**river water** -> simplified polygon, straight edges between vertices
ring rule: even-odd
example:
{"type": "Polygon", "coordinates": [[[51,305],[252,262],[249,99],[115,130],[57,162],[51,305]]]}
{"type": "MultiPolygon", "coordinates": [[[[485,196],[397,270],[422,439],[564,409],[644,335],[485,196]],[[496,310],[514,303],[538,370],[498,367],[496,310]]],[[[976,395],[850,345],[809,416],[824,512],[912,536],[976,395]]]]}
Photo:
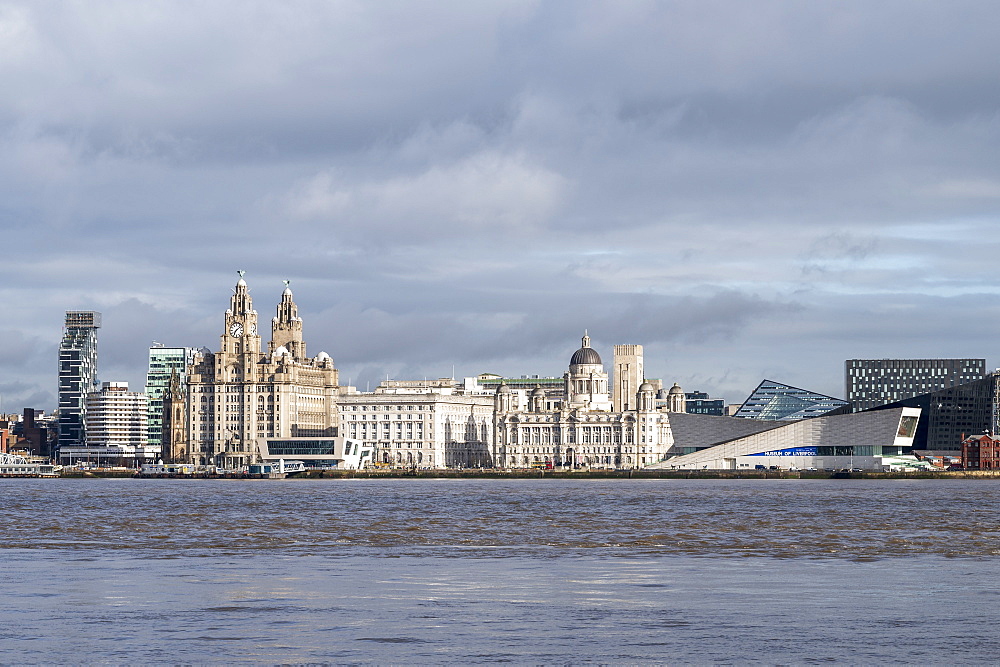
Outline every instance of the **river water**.
{"type": "Polygon", "coordinates": [[[987,480],[257,480],[68,479],[64,480],[0,480],[2,584],[0,663],[211,663],[320,664],[453,663],[578,664],[597,663],[1000,663],[1000,584],[1000,484],[987,480]]]}

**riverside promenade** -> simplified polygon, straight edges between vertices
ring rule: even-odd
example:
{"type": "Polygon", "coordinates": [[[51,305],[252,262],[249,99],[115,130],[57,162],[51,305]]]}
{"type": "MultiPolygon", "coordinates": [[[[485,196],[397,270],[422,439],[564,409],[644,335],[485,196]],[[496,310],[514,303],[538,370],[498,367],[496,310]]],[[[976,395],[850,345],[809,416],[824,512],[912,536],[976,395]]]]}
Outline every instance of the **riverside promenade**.
{"type": "MultiPolygon", "coordinates": [[[[742,471],[720,470],[576,470],[572,471],[473,469],[452,470],[368,469],[362,470],[311,470],[289,474],[283,479],[328,479],[332,480],[355,479],[615,479],[651,480],[656,479],[702,479],[706,480],[759,479],[937,479],[974,479],[993,480],[1000,479],[1000,470],[966,471],[879,472],[875,471],[851,472],[764,470],[742,471]]],[[[83,471],[62,471],[60,478],[134,478],[151,479],[160,478],[183,479],[268,479],[262,475],[193,473],[186,475],[141,476],[130,470],[92,470],[83,471]]]]}

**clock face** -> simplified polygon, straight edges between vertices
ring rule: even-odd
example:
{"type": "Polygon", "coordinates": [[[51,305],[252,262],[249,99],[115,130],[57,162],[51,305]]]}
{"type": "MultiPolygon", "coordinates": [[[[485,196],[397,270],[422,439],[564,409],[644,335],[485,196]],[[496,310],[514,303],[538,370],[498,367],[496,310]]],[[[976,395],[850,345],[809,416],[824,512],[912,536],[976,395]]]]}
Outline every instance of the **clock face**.
{"type": "Polygon", "coordinates": [[[249,327],[249,334],[252,335],[256,335],[257,331],[257,329],[256,324],[252,323],[251,323],[249,327]]]}
{"type": "Polygon", "coordinates": [[[238,337],[242,335],[244,330],[242,324],[238,322],[231,324],[230,330],[230,334],[234,337],[238,337]]]}

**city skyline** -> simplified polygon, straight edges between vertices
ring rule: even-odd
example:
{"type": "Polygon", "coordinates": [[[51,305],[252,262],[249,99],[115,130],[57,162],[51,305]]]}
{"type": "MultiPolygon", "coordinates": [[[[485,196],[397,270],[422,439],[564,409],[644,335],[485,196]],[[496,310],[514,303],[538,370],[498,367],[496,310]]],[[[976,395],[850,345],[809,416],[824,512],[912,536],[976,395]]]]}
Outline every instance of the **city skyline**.
{"type": "Polygon", "coordinates": [[[836,5],[786,3],[510,3],[379,5],[343,2],[297,8],[248,3],[181,8],[138,4],[46,5],[12,2],[0,9],[5,97],[0,102],[0,222],[12,249],[1,267],[6,319],[0,326],[0,394],[5,412],[56,407],[56,355],[65,310],[101,311],[99,378],[142,387],[149,344],[216,347],[234,270],[245,269],[261,314],[270,317],[285,279],[291,279],[312,349],[330,352],[343,378],[362,389],[384,378],[461,377],[482,373],[558,375],[584,328],[603,354],[617,344],[642,344],[648,374],[740,403],[764,377],[831,396],[842,396],[845,359],[985,357],[993,368],[990,324],[1000,307],[996,280],[987,262],[1000,240],[995,220],[1000,196],[998,97],[992,70],[1000,50],[994,39],[1000,15],[990,3],[836,5]]]}

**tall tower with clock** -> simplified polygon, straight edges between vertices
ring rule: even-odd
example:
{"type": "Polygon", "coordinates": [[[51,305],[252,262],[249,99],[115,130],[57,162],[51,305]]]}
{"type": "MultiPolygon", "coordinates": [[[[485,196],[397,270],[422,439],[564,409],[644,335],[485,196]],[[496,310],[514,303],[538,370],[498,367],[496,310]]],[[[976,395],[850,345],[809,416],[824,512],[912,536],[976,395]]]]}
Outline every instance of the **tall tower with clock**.
{"type": "Polygon", "coordinates": [[[264,352],[257,326],[259,319],[241,270],[226,313],[219,351],[214,353],[206,349],[197,354],[188,374],[187,417],[188,460],[192,463],[237,468],[260,460],[261,445],[267,438],[286,438],[333,437],[337,435],[338,419],[336,404],[338,373],[330,356],[322,351],[314,358],[306,358],[301,321],[287,280],[272,326],[272,339],[264,352]]]}
{"type": "Polygon", "coordinates": [[[221,352],[236,355],[253,354],[259,354],[261,349],[261,340],[257,330],[257,311],[253,309],[253,305],[248,286],[243,277],[245,271],[239,271],[240,278],[235,287],[230,302],[230,307],[225,314],[225,330],[221,337],[221,352]]]}

